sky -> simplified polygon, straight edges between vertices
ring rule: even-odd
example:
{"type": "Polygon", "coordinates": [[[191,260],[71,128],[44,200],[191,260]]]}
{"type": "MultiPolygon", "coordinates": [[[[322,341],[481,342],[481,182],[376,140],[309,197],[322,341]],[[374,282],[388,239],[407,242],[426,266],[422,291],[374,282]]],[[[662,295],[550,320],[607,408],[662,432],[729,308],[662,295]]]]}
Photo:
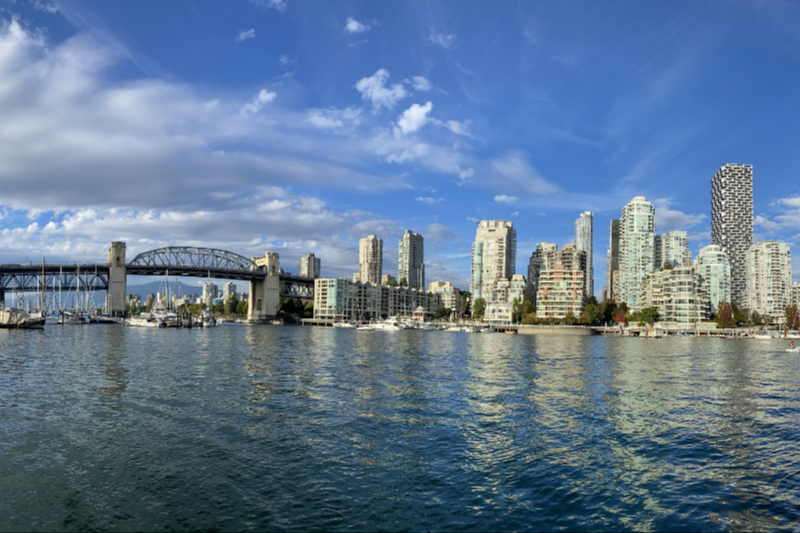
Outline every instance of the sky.
{"type": "MultiPolygon", "coordinates": [[[[516,272],[524,274],[537,242],[571,243],[579,213],[593,211],[595,292],[599,297],[604,284],[610,220],[635,196],[644,196],[656,206],[656,231],[687,230],[693,254],[710,242],[710,180],[723,163],[753,164],[755,239],[785,241],[796,255],[800,241],[800,32],[800,4],[782,1],[614,2],[435,2],[344,2],[287,0],[193,1],[0,0],[0,262],[105,262],[111,241],[126,241],[129,256],[164,246],[204,246],[252,256],[278,251],[284,271],[298,272],[298,258],[311,251],[321,258],[323,277],[351,276],[358,268],[358,240],[372,233],[384,240],[384,273],[397,274],[397,242],[406,228],[425,236],[426,281],[445,280],[468,290],[471,246],[479,220],[511,220],[517,232],[516,272]]],[[[793,278],[800,281],[800,260],[794,260],[793,278]]]]}

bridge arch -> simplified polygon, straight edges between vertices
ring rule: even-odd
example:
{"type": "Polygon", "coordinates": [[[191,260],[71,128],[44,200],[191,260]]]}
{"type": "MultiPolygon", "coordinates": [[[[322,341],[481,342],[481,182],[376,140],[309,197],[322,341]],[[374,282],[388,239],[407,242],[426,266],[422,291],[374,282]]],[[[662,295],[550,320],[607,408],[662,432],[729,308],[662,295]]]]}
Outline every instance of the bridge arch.
{"type": "Polygon", "coordinates": [[[251,259],[236,253],[219,249],[192,247],[165,247],[144,252],[137,255],[132,261],[127,264],[127,268],[136,267],[164,268],[219,271],[229,272],[233,271],[252,272],[263,270],[251,259]]]}

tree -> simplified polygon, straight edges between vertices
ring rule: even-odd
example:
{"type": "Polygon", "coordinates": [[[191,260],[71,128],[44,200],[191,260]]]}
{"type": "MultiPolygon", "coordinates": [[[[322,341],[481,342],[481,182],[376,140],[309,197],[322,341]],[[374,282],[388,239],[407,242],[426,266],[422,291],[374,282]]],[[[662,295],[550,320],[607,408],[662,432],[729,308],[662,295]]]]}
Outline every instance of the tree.
{"type": "Polygon", "coordinates": [[[435,318],[438,319],[444,319],[450,316],[452,310],[441,305],[436,308],[435,313],[435,318]]]}
{"type": "Polygon", "coordinates": [[[538,320],[534,311],[530,313],[524,314],[524,315],[522,319],[522,323],[525,324],[530,325],[535,324],[539,321],[538,320]]]}
{"type": "Polygon", "coordinates": [[[626,313],[622,311],[618,311],[613,318],[613,321],[618,324],[625,323],[627,322],[626,315],[626,313]]]}
{"type": "Polygon", "coordinates": [[[614,321],[614,317],[617,311],[617,305],[615,301],[611,299],[605,300],[600,304],[601,317],[603,322],[610,322],[614,321]]]}
{"type": "Polygon", "coordinates": [[[472,317],[479,319],[482,319],[484,316],[486,308],[486,304],[485,299],[481,297],[474,301],[472,317]]]}
{"type": "Polygon", "coordinates": [[[751,318],[753,325],[757,326],[761,326],[763,322],[762,323],[762,318],[758,312],[754,310],[751,315],[751,318]]]}
{"type": "Polygon", "coordinates": [[[800,329],[800,312],[797,305],[790,305],[785,308],[786,327],[792,330],[796,330],[800,329]]]}
{"type": "Polygon", "coordinates": [[[512,304],[512,323],[520,323],[522,316],[522,305],[519,298],[514,298],[512,304]]]}
{"type": "Polygon", "coordinates": [[[522,312],[523,316],[525,316],[535,312],[535,309],[532,301],[526,299],[523,303],[522,308],[522,312]]]}
{"type": "Polygon", "coordinates": [[[664,270],[671,270],[673,269],[673,265],[669,262],[666,262],[664,266],[664,270]]]}
{"type": "Polygon", "coordinates": [[[584,297],[584,308],[589,305],[592,305],[599,306],[597,299],[594,295],[591,295],[584,297]]]}
{"type": "Polygon", "coordinates": [[[398,283],[396,279],[394,278],[390,278],[387,286],[396,287],[398,286],[398,283]]]}
{"type": "Polygon", "coordinates": [[[314,307],[313,302],[310,302],[305,305],[303,314],[303,318],[313,318],[314,311],[314,307]]]}
{"type": "Polygon", "coordinates": [[[717,327],[722,328],[730,328],[735,327],[736,323],[735,321],[733,308],[731,304],[723,301],[718,304],[717,311],[717,327]]]}
{"type": "Polygon", "coordinates": [[[640,315],[640,320],[645,323],[652,325],[660,318],[657,307],[649,307],[641,310],[640,315]]]}
{"type": "Polygon", "coordinates": [[[587,325],[591,325],[600,320],[601,314],[599,306],[592,303],[588,303],[585,307],[578,321],[579,323],[587,325]]]}
{"type": "Polygon", "coordinates": [[[573,311],[571,310],[566,313],[566,314],[563,320],[564,323],[568,325],[572,325],[576,322],[576,318],[573,311]]]}
{"type": "Polygon", "coordinates": [[[746,326],[751,325],[751,319],[749,310],[746,308],[739,309],[735,303],[732,303],[731,305],[733,312],[734,321],[736,326],[746,326]]]}
{"type": "Polygon", "coordinates": [[[399,286],[403,287],[407,287],[408,285],[408,281],[406,277],[402,277],[399,281],[399,286]]]}
{"type": "Polygon", "coordinates": [[[225,302],[225,313],[228,315],[232,315],[236,313],[236,309],[238,305],[238,301],[234,295],[230,294],[225,302]]]}
{"type": "Polygon", "coordinates": [[[214,304],[213,309],[213,313],[216,315],[220,315],[224,314],[225,310],[225,308],[224,303],[220,302],[214,304]]]}
{"type": "Polygon", "coordinates": [[[242,316],[247,315],[248,313],[248,309],[249,305],[247,300],[241,300],[237,305],[236,314],[242,316]]]}

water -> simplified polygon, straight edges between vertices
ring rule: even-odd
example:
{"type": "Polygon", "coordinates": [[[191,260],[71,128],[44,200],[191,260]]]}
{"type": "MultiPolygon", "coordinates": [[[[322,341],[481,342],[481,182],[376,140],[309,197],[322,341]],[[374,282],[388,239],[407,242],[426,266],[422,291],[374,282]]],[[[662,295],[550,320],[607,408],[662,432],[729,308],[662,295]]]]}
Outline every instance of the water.
{"type": "Polygon", "coordinates": [[[206,330],[155,330],[105,326],[49,326],[44,332],[0,330],[0,530],[669,530],[788,530],[800,524],[800,359],[786,352],[787,342],[680,338],[662,340],[402,331],[361,333],[336,329],[229,325],[206,330]]]}

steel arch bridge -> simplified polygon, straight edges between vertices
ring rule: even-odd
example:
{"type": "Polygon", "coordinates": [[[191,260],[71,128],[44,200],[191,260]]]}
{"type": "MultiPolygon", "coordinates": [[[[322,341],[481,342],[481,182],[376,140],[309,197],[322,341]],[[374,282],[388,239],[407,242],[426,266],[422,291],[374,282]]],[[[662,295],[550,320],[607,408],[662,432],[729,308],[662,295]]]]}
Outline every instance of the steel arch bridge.
{"type": "MultiPolygon", "coordinates": [[[[194,247],[167,247],[140,253],[126,264],[127,275],[195,277],[249,281],[263,281],[266,275],[265,269],[250,258],[226,250],[194,247]]],[[[0,293],[72,290],[86,291],[109,290],[109,263],[87,265],[67,264],[34,265],[8,264],[0,265],[0,293]]],[[[280,295],[286,297],[313,298],[314,280],[281,272],[279,276],[280,282],[280,295]]]]}

